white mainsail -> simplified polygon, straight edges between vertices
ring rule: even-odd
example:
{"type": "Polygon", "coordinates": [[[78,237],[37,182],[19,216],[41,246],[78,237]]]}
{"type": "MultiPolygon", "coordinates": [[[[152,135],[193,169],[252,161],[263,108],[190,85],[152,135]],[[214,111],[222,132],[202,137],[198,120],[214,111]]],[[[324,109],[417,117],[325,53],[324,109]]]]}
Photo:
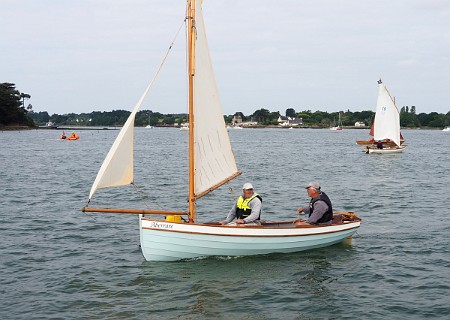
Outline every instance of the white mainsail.
{"type": "Polygon", "coordinates": [[[218,91],[210,57],[201,7],[200,0],[197,0],[196,9],[196,40],[194,90],[194,155],[195,178],[194,191],[196,195],[203,193],[215,185],[220,183],[229,178],[238,172],[236,164],[224,119],[218,91]]]}
{"type": "Polygon", "coordinates": [[[375,119],[374,124],[374,141],[389,139],[399,146],[400,146],[400,119],[399,112],[396,106],[394,101],[390,95],[384,83],[379,83],[379,91],[378,95],[375,119]]]}

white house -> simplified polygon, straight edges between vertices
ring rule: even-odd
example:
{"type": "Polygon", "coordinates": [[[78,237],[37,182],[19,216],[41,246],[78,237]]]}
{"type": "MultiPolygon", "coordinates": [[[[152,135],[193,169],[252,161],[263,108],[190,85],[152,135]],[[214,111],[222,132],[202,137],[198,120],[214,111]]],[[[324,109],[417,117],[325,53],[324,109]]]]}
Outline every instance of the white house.
{"type": "Polygon", "coordinates": [[[283,127],[298,126],[303,125],[303,123],[302,118],[294,118],[282,116],[279,116],[279,118],[277,120],[279,126],[283,127]]]}
{"type": "Polygon", "coordinates": [[[355,125],[353,126],[358,127],[364,127],[365,125],[365,123],[363,122],[355,122],[355,125]]]}

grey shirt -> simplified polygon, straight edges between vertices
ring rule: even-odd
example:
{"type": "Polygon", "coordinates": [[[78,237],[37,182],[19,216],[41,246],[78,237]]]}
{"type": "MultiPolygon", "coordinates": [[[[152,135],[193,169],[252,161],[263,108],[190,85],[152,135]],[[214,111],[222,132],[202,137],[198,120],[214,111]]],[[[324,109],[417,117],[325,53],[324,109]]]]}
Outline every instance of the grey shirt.
{"type": "MultiPolygon", "coordinates": [[[[245,223],[251,223],[256,221],[260,215],[262,207],[262,203],[260,199],[257,196],[248,203],[248,205],[251,209],[251,213],[247,218],[243,219],[245,223]]],[[[235,202],[233,206],[229,212],[227,217],[225,221],[227,223],[229,223],[235,219],[236,217],[237,202],[235,202]]]]}
{"type": "MultiPolygon", "coordinates": [[[[303,207],[303,212],[310,215],[306,222],[310,224],[317,224],[317,221],[322,218],[322,217],[328,210],[328,206],[324,201],[320,200],[318,200],[314,205],[314,209],[311,215],[310,208],[309,206],[303,207]]],[[[328,224],[330,223],[325,223],[328,224]]]]}

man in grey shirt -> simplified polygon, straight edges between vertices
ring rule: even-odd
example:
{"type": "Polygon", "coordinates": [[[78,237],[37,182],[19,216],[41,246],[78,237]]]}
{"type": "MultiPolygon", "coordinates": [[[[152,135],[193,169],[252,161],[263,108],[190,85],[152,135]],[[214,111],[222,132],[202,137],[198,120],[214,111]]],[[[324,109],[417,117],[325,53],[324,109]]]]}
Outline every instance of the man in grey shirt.
{"type": "Polygon", "coordinates": [[[307,192],[311,199],[309,206],[301,207],[297,209],[298,213],[303,213],[309,214],[307,221],[301,220],[297,220],[295,225],[303,225],[307,224],[312,225],[327,225],[331,224],[333,215],[333,211],[331,202],[329,198],[325,193],[321,191],[320,182],[310,182],[306,188],[307,192]]]}

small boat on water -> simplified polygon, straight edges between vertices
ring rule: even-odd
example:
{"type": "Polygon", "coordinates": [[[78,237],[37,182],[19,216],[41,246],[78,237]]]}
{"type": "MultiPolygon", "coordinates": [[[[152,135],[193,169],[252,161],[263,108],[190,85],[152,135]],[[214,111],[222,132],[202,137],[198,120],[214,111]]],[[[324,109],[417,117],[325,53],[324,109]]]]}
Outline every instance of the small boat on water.
{"type": "Polygon", "coordinates": [[[189,123],[182,123],[180,126],[180,131],[189,131],[189,123]]]}
{"type": "Polygon", "coordinates": [[[57,129],[58,127],[56,124],[50,121],[49,120],[46,124],[45,128],[50,129],[57,129]]]}
{"type": "Polygon", "coordinates": [[[441,131],[447,132],[450,132],[450,126],[448,126],[446,127],[441,131]]]}
{"type": "Polygon", "coordinates": [[[343,129],[341,118],[341,112],[339,112],[339,115],[338,126],[334,126],[330,128],[330,130],[335,131],[342,131],[343,129]]]}
{"type": "MultiPolygon", "coordinates": [[[[210,58],[200,0],[188,0],[185,19],[188,43],[187,53],[189,93],[188,97],[189,123],[188,127],[189,135],[187,152],[189,156],[187,195],[187,211],[142,209],[104,208],[88,207],[97,189],[134,184],[133,136],[135,117],[153,81],[149,85],[122,128],[105,159],[91,188],[87,204],[81,211],[87,212],[121,213],[139,215],[140,248],[145,259],[149,261],[172,261],[212,256],[245,256],[275,253],[289,253],[329,246],[340,242],[353,235],[360,226],[361,219],[351,212],[343,212],[335,213],[332,224],[324,226],[314,225],[296,225],[292,219],[284,221],[267,221],[255,226],[223,225],[218,222],[199,222],[196,204],[202,197],[227,183],[241,174],[237,167],[226,127],[210,58]]],[[[173,203],[186,203],[185,195],[176,198],[174,194],[173,203]]],[[[155,170],[155,174],[164,174],[164,163],[159,163],[162,170],[155,170]]],[[[223,219],[230,208],[224,208],[218,219],[223,219]]],[[[209,208],[204,208],[205,212],[210,212],[209,208]]]]}
{"type": "Polygon", "coordinates": [[[369,154],[375,153],[376,154],[386,154],[399,153],[404,151],[406,147],[403,143],[404,140],[400,132],[400,114],[394,100],[389,93],[381,78],[378,82],[379,88],[375,118],[371,131],[371,135],[373,135],[373,139],[369,140],[370,144],[361,143],[361,141],[357,141],[357,144],[365,145],[364,151],[369,154]]]}
{"type": "Polygon", "coordinates": [[[81,137],[79,135],[73,132],[72,131],[71,135],[66,136],[64,132],[63,133],[59,139],[60,140],[77,140],[81,137]]]}

